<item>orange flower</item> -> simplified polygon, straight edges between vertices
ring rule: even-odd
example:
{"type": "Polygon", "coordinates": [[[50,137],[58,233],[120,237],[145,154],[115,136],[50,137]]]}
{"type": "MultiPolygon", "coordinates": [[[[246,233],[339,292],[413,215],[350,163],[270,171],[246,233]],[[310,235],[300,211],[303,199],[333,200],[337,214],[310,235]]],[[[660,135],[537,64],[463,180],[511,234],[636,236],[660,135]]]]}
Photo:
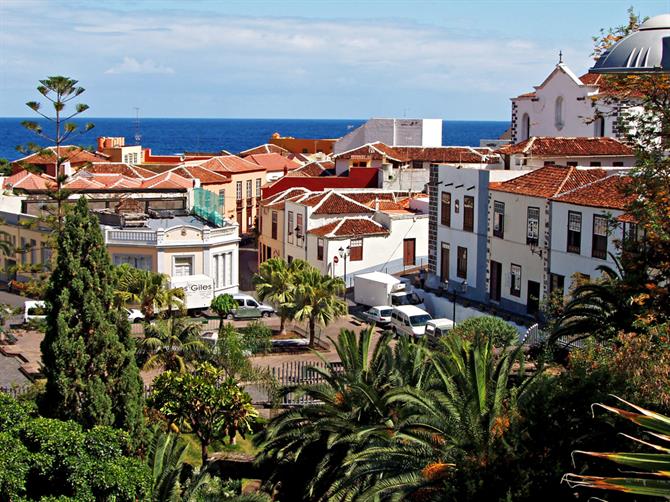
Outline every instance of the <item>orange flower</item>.
{"type": "Polygon", "coordinates": [[[449,468],[454,467],[456,464],[440,463],[431,463],[426,466],[422,471],[423,478],[429,480],[433,481],[444,478],[448,474],[449,468]]]}

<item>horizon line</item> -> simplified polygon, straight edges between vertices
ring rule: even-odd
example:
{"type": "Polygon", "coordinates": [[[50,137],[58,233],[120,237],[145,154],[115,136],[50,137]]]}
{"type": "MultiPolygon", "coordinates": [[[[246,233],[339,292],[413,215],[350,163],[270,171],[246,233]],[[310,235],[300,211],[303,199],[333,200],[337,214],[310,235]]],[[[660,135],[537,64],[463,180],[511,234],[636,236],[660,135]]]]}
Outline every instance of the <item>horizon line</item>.
{"type": "MultiPolygon", "coordinates": [[[[150,119],[155,120],[165,119],[170,120],[266,120],[290,120],[313,121],[345,121],[349,120],[356,121],[367,121],[371,119],[400,119],[414,120],[429,119],[425,117],[380,117],[358,118],[306,118],[294,117],[290,118],[284,117],[164,117],[148,116],[144,117],[140,116],[139,121],[150,119]]],[[[508,119],[503,120],[499,119],[442,119],[443,122],[512,122],[508,119]]],[[[77,117],[70,120],[103,119],[126,119],[137,120],[136,116],[91,116],[89,117],[77,117]]],[[[25,119],[46,120],[45,118],[32,116],[6,116],[0,115],[0,119],[25,119]]]]}

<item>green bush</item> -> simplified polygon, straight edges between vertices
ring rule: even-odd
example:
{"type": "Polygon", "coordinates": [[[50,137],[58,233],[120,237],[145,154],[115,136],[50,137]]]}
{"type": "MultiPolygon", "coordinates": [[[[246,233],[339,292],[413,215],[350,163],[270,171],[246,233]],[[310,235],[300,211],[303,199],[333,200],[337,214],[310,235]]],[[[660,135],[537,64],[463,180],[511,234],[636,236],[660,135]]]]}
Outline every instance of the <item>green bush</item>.
{"type": "Polygon", "coordinates": [[[271,344],[272,330],[262,322],[257,320],[255,320],[250,322],[247,326],[240,329],[242,336],[241,342],[243,349],[252,353],[255,354],[267,353],[271,348],[271,344]]]}
{"type": "Polygon", "coordinates": [[[150,491],[150,470],[141,460],[130,455],[130,439],[127,433],[110,427],[96,426],[86,432],[78,423],[31,416],[33,408],[27,403],[19,402],[8,396],[0,394],[0,489],[0,500],[79,500],[84,501],[107,500],[126,501],[145,500],[150,491]]]}
{"type": "Polygon", "coordinates": [[[494,347],[504,347],[516,342],[519,337],[518,331],[512,326],[503,320],[499,318],[491,316],[482,316],[468,319],[456,325],[451,334],[460,336],[468,340],[472,341],[478,336],[482,336],[491,339],[494,347]]]}

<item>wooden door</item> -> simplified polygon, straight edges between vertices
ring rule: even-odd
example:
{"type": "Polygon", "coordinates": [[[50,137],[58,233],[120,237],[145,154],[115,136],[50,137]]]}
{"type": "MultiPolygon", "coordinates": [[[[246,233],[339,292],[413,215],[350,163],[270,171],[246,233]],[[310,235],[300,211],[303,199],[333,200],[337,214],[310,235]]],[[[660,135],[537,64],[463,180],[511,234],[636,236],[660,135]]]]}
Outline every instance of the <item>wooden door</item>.
{"type": "Polygon", "coordinates": [[[440,279],[443,283],[449,279],[449,261],[450,249],[449,244],[445,243],[441,243],[440,268],[440,279]]]}
{"type": "Polygon", "coordinates": [[[415,258],[415,239],[413,238],[411,239],[404,239],[403,256],[403,264],[405,267],[412,266],[416,265],[415,258]]]}
{"type": "Polygon", "coordinates": [[[490,285],[490,299],[493,301],[500,301],[501,293],[502,264],[498,262],[492,261],[490,263],[491,268],[490,285]]]}
{"type": "Polygon", "coordinates": [[[527,310],[528,314],[533,315],[537,313],[539,309],[540,293],[540,283],[533,281],[528,281],[527,296],[527,310]]]}

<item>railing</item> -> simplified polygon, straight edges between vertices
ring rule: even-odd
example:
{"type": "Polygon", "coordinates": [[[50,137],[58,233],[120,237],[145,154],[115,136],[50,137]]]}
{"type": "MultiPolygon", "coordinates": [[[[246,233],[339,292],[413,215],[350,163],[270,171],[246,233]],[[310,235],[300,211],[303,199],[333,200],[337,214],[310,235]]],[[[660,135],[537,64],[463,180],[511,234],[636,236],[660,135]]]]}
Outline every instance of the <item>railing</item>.
{"type": "MultiPolygon", "coordinates": [[[[526,345],[533,346],[541,345],[547,341],[547,338],[539,328],[539,324],[534,324],[527,330],[525,335],[522,338],[521,342],[526,345]]],[[[582,348],[586,345],[584,339],[575,340],[574,337],[568,336],[557,337],[555,341],[556,346],[569,349],[574,348],[582,348]]]]}
{"type": "MultiPolygon", "coordinates": [[[[296,361],[284,363],[280,366],[271,368],[271,374],[273,378],[280,387],[289,387],[301,385],[308,385],[321,383],[326,380],[319,374],[308,369],[311,367],[322,369],[326,369],[329,365],[323,362],[296,361]]],[[[299,393],[290,392],[282,395],[279,404],[285,406],[302,406],[317,402],[310,397],[299,393]]],[[[337,371],[343,367],[341,362],[330,363],[334,371],[337,371]]]]}
{"type": "Polygon", "coordinates": [[[121,242],[127,243],[128,242],[132,243],[155,244],[157,241],[157,235],[155,231],[137,230],[107,230],[105,239],[106,243],[121,242]]]}

